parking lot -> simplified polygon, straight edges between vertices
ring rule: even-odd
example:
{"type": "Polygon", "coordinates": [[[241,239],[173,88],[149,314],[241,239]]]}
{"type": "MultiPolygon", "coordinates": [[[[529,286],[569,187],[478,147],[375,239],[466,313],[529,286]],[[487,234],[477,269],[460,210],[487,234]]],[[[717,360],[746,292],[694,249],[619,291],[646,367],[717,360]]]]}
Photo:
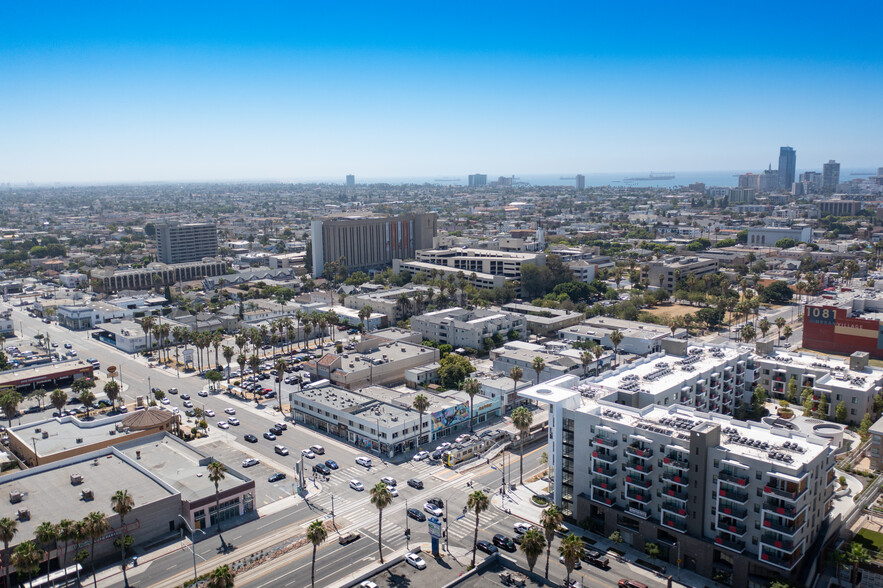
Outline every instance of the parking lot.
{"type": "MultiPolygon", "coordinates": [[[[199,447],[201,450],[227,465],[228,469],[232,469],[254,480],[256,484],[256,501],[258,507],[271,503],[295,493],[296,479],[293,468],[284,468],[280,470],[266,463],[266,458],[256,452],[250,454],[243,451],[233,444],[228,445],[225,439],[220,439],[199,447]],[[272,483],[268,482],[268,477],[279,470],[287,476],[284,480],[272,483]],[[250,457],[256,458],[261,462],[257,465],[245,468],[241,466],[243,460],[250,457]]],[[[285,458],[280,457],[280,462],[285,458]]]]}

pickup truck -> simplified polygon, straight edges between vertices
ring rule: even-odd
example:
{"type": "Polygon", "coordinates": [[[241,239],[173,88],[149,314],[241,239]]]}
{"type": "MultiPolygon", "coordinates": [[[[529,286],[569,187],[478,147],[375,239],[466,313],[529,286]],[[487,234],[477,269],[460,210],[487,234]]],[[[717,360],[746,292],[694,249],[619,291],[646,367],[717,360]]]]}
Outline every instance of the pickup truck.
{"type": "Polygon", "coordinates": [[[609,566],[609,558],[604,554],[598,550],[585,548],[583,552],[581,559],[586,562],[603,569],[607,569],[609,566]]]}

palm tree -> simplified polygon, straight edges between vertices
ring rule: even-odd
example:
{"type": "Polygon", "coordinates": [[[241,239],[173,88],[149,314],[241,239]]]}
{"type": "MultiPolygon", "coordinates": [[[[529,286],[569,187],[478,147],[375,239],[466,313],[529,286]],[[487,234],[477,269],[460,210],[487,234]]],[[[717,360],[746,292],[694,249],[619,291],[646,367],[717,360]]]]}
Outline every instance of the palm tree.
{"type": "Polygon", "coordinates": [[[57,389],[51,392],[50,397],[50,403],[59,413],[63,410],[67,403],[68,397],[66,393],[63,390],[57,389]]]}
{"type": "Polygon", "coordinates": [[[150,336],[153,328],[157,320],[152,316],[146,316],[141,319],[140,324],[143,331],[146,337],[147,349],[149,350],[151,346],[150,336]]]}
{"type": "Polygon", "coordinates": [[[847,554],[849,561],[853,566],[850,579],[853,586],[857,585],[858,574],[860,565],[868,561],[870,557],[868,550],[859,543],[854,542],[850,544],[850,548],[847,554]]]}
{"type": "Polygon", "coordinates": [[[311,542],[313,547],[312,555],[311,586],[315,586],[315,563],[317,547],[325,541],[327,536],[327,531],[322,521],[317,519],[310,524],[307,531],[307,539],[311,542]]]}
{"type": "Polygon", "coordinates": [[[230,367],[231,361],[235,353],[232,347],[228,346],[223,346],[222,354],[227,364],[227,382],[229,385],[230,371],[231,373],[230,367]]]}
{"type": "Polygon", "coordinates": [[[226,547],[221,531],[221,516],[219,500],[219,483],[225,479],[226,467],[221,462],[213,461],[206,466],[208,473],[208,479],[214,484],[216,493],[216,513],[219,537],[221,538],[222,546],[226,547]]]}
{"type": "Polygon", "coordinates": [[[224,564],[217,567],[211,572],[207,584],[207,588],[234,588],[234,579],[235,573],[231,571],[229,565],[224,564]]]}
{"type": "Polygon", "coordinates": [[[74,521],[67,519],[62,519],[58,525],[57,532],[57,541],[61,543],[61,557],[59,563],[66,571],[67,565],[67,555],[68,543],[73,536],[74,528],[74,521]]]}
{"type": "Polygon", "coordinates": [[[475,564],[479,525],[481,513],[488,509],[490,502],[489,498],[482,491],[474,491],[469,496],[467,500],[467,509],[475,512],[475,525],[473,546],[472,561],[471,567],[474,568],[475,564]]]}
{"type": "Polygon", "coordinates": [[[12,555],[11,561],[19,574],[23,573],[27,574],[29,585],[32,585],[32,580],[33,576],[39,569],[40,563],[45,555],[45,552],[37,547],[32,541],[25,541],[16,546],[12,555]]]}
{"type": "MultiPolygon", "coordinates": [[[[87,523],[85,520],[79,520],[74,522],[72,529],[72,538],[75,547],[80,545],[84,541],[89,538],[87,523]]],[[[74,552],[74,563],[79,565],[75,566],[77,578],[77,586],[81,586],[80,575],[80,570],[85,559],[89,557],[89,553],[85,550],[80,550],[74,552]]]]}
{"type": "Polygon", "coordinates": [[[125,516],[131,512],[135,506],[134,500],[127,490],[118,490],[111,498],[112,509],[120,517],[120,530],[119,537],[121,553],[121,563],[124,579],[124,586],[129,587],[126,571],[125,552],[126,548],[125,533],[126,528],[125,523],[125,516]]]}
{"type": "MultiPolygon", "coordinates": [[[[52,544],[58,539],[58,528],[52,523],[45,521],[38,526],[34,533],[36,541],[45,549],[48,554],[51,550],[52,544]]],[[[51,571],[50,562],[47,560],[47,573],[51,571]]]]}
{"type": "Polygon", "coordinates": [[[216,332],[212,334],[209,340],[210,345],[214,348],[215,354],[215,366],[219,366],[219,352],[221,345],[223,341],[223,337],[220,331],[216,331],[216,332]]]}
{"type": "Polygon", "coordinates": [[[584,369],[584,377],[587,376],[587,369],[589,364],[593,361],[594,357],[591,351],[585,350],[580,353],[580,359],[584,369]]]}
{"type": "Polygon", "coordinates": [[[598,364],[596,368],[596,377],[600,372],[601,365],[600,364],[600,360],[603,355],[605,351],[601,345],[593,345],[592,351],[595,357],[598,364]]]}
{"type": "Polygon", "coordinates": [[[108,398],[112,404],[112,409],[115,409],[115,405],[116,401],[119,396],[120,388],[119,384],[114,380],[109,380],[104,386],[104,391],[108,398]]]}
{"type": "Polygon", "coordinates": [[[780,316],[775,319],[774,323],[777,329],[779,338],[781,338],[782,332],[783,327],[787,324],[785,318],[780,316]]]}
{"type": "Polygon", "coordinates": [[[469,378],[464,382],[463,389],[470,398],[470,432],[474,431],[474,415],[473,411],[474,403],[474,398],[481,390],[481,384],[475,378],[469,378]]]}
{"type": "Polygon", "coordinates": [[[523,372],[522,368],[516,366],[510,369],[509,376],[514,382],[513,387],[513,400],[517,391],[517,385],[519,381],[523,378],[523,372]]]}
{"type": "Polygon", "coordinates": [[[389,491],[385,483],[379,481],[370,491],[371,496],[370,500],[378,510],[378,547],[380,555],[380,563],[384,563],[382,548],[382,515],[383,509],[387,507],[392,501],[392,495],[389,491]]]}
{"type": "Polygon", "coordinates": [[[830,553],[830,558],[831,562],[835,567],[837,582],[838,586],[841,586],[840,575],[841,569],[845,568],[849,566],[849,559],[848,554],[840,550],[835,550],[830,553]]]}
{"type": "Polygon", "coordinates": [[[524,446],[525,439],[532,423],[533,417],[532,412],[522,405],[514,410],[511,415],[513,424],[519,429],[520,436],[519,483],[523,485],[523,468],[524,446]]]}
{"type": "Polygon", "coordinates": [[[7,416],[9,429],[12,427],[12,421],[19,405],[23,401],[21,394],[16,390],[12,388],[8,388],[0,392],[0,406],[7,416]]]}
{"type": "Polygon", "coordinates": [[[417,446],[421,444],[423,420],[422,418],[425,411],[430,407],[430,402],[427,396],[423,394],[419,394],[414,398],[413,407],[418,411],[419,417],[417,446]]]}
{"type": "Polygon", "coordinates": [[[539,384],[539,380],[541,372],[545,370],[545,363],[542,357],[536,356],[532,362],[532,367],[536,373],[537,377],[537,385],[539,384]]]}
{"type": "Polygon", "coordinates": [[[373,312],[373,308],[369,305],[365,305],[359,310],[358,315],[363,332],[366,330],[365,325],[365,321],[368,320],[373,312]]]}
{"type": "Polygon", "coordinates": [[[546,544],[545,538],[539,529],[532,527],[522,536],[522,542],[520,548],[526,557],[530,572],[532,573],[539,556],[541,555],[545,548],[546,544]]]}
{"type": "Polygon", "coordinates": [[[240,353],[237,357],[237,362],[240,367],[240,378],[241,378],[240,382],[244,381],[245,375],[245,368],[248,362],[248,357],[244,354],[240,353]]]}
{"type": "Polygon", "coordinates": [[[770,329],[772,325],[768,319],[765,317],[758,322],[758,327],[761,332],[763,338],[765,338],[767,333],[770,329]]]}
{"type": "Polygon", "coordinates": [[[614,361],[616,362],[618,346],[623,342],[624,336],[622,332],[618,330],[614,330],[609,337],[614,347],[614,361]]]}
{"type": "Polygon", "coordinates": [[[790,339],[793,333],[793,331],[790,325],[786,325],[783,329],[783,334],[786,340],[790,339]]]}
{"type": "Polygon", "coordinates": [[[17,521],[4,516],[0,521],[0,539],[3,543],[4,547],[2,554],[3,557],[1,562],[5,573],[5,586],[10,586],[9,577],[9,564],[8,560],[9,554],[9,545],[17,533],[18,529],[17,521]]]}
{"type": "Polygon", "coordinates": [[[94,549],[96,540],[106,534],[110,528],[108,521],[104,514],[98,511],[93,511],[88,514],[84,520],[86,522],[88,537],[90,540],[90,561],[92,570],[93,582],[93,586],[97,588],[97,579],[95,574],[94,549]]]}
{"type": "Polygon", "coordinates": [[[543,530],[546,541],[546,551],[545,578],[548,579],[549,561],[552,543],[556,532],[563,519],[563,515],[556,505],[551,505],[542,511],[540,522],[543,530]]]}
{"type": "Polygon", "coordinates": [[[277,371],[277,393],[279,412],[282,413],[282,405],[281,384],[287,367],[287,363],[284,358],[280,357],[275,364],[275,368],[277,371]]]}
{"type": "Polygon", "coordinates": [[[565,585],[568,585],[570,581],[570,576],[577,562],[579,562],[583,549],[583,543],[580,537],[570,532],[561,542],[558,548],[559,554],[563,557],[565,567],[567,571],[567,575],[565,585]]]}
{"type": "Polygon", "coordinates": [[[165,358],[167,362],[168,359],[168,354],[166,342],[171,332],[172,328],[168,323],[164,323],[160,325],[160,330],[159,332],[162,351],[165,353],[165,358]]]}

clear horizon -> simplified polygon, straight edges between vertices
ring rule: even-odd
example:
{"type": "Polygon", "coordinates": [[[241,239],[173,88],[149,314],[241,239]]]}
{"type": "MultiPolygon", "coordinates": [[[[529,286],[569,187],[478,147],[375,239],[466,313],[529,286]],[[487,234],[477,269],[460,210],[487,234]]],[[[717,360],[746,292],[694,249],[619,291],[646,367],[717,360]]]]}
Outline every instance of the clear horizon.
{"type": "Polygon", "coordinates": [[[5,83],[0,98],[0,183],[73,184],[275,181],[343,178],[348,172],[364,178],[458,177],[488,171],[489,179],[527,169],[534,175],[612,174],[656,170],[759,171],[777,163],[780,145],[797,149],[797,168],[819,170],[831,158],[848,170],[874,170],[883,165],[883,119],[877,115],[883,90],[883,50],[872,33],[856,30],[856,15],[867,24],[883,18],[883,5],[845,2],[832,11],[829,4],[741,2],[734,8],[686,2],[671,6],[647,2],[622,7],[559,3],[538,9],[536,3],[449,3],[442,8],[412,3],[309,5],[270,3],[247,7],[228,2],[178,4],[159,1],[146,9],[122,3],[6,3],[0,7],[0,71],[5,83]]]}

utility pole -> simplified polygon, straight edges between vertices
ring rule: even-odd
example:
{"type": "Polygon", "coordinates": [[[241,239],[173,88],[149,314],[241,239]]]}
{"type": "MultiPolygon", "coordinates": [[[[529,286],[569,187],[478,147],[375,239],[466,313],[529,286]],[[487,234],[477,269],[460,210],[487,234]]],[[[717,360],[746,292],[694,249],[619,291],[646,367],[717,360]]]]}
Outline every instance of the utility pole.
{"type": "Polygon", "coordinates": [[[444,534],[445,542],[445,551],[449,553],[449,536],[448,532],[449,530],[448,526],[449,518],[448,504],[448,500],[446,498],[445,503],[445,515],[444,519],[445,523],[445,530],[444,534]]]}
{"type": "Polygon", "coordinates": [[[410,531],[409,525],[408,506],[407,497],[405,500],[405,505],[406,527],[405,531],[406,543],[406,548],[409,549],[410,531]]]}

